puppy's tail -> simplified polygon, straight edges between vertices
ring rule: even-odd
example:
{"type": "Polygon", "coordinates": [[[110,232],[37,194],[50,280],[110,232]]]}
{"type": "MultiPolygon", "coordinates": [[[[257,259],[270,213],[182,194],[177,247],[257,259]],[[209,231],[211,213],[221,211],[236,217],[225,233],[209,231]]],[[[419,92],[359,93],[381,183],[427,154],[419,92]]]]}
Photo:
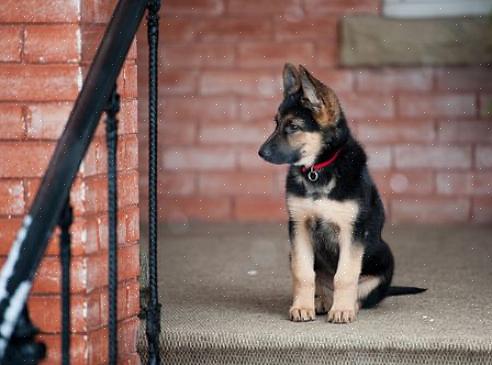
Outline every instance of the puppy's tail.
{"type": "Polygon", "coordinates": [[[418,294],[426,291],[428,289],[426,288],[413,287],[401,286],[392,286],[390,287],[389,287],[386,295],[389,296],[410,295],[418,294]]]}

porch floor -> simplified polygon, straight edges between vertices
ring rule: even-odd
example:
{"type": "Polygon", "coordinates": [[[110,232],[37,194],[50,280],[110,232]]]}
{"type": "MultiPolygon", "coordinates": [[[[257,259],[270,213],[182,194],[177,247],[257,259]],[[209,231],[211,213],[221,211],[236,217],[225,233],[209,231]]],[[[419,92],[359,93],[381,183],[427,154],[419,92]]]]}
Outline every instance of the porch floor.
{"type": "MultiPolygon", "coordinates": [[[[348,325],[327,324],[324,316],[318,316],[315,322],[291,323],[287,316],[291,298],[287,230],[286,225],[220,225],[162,226],[160,233],[159,269],[161,301],[163,305],[161,347],[164,363],[171,364],[443,364],[492,364],[492,227],[476,226],[410,226],[386,227],[384,236],[393,249],[396,265],[394,284],[428,287],[428,292],[419,295],[388,298],[375,309],[361,311],[356,322],[348,325]]],[[[139,347],[145,358],[145,342],[141,330],[139,347]]]]}

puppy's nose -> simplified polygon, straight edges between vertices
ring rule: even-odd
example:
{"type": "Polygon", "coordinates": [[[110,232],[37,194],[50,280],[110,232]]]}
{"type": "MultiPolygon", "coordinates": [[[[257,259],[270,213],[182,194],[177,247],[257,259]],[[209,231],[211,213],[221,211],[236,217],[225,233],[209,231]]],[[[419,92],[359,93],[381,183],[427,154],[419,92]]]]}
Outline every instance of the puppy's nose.
{"type": "Polygon", "coordinates": [[[263,158],[267,158],[271,156],[272,153],[270,148],[264,147],[262,147],[258,152],[259,156],[263,158]]]}

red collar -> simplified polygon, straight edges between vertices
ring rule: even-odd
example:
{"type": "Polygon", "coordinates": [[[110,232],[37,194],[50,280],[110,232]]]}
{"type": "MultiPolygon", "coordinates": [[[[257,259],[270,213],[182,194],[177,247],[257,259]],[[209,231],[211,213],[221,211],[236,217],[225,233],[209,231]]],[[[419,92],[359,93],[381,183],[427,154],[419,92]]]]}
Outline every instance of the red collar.
{"type": "Polygon", "coordinates": [[[332,164],[337,158],[341,150],[342,149],[338,149],[329,159],[323,162],[318,163],[311,166],[310,167],[302,166],[301,169],[302,172],[305,173],[308,171],[318,171],[332,164]]]}

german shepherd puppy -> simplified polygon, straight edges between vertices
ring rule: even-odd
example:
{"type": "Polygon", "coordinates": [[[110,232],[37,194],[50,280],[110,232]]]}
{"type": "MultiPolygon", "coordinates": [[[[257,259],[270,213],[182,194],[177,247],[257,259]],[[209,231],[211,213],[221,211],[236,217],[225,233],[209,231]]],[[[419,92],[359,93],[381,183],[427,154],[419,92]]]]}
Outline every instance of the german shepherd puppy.
{"type": "Polygon", "coordinates": [[[426,289],[411,287],[390,287],[395,263],[390,249],[381,236],[385,218],[384,208],[375,185],[368,171],[366,154],[361,146],[352,136],[338,99],[334,92],[313,76],[302,65],[298,68],[286,63],[283,74],[284,98],[275,117],[276,128],[259,150],[259,155],[269,163],[290,165],[286,183],[286,196],[289,218],[289,234],[291,243],[290,258],[293,281],[293,303],[288,314],[293,322],[315,320],[315,314],[328,313],[327,320],[336,323],[346,323],[355,321],[359,308],[373,307],[387,296],[419,293],[426,289]]]}

